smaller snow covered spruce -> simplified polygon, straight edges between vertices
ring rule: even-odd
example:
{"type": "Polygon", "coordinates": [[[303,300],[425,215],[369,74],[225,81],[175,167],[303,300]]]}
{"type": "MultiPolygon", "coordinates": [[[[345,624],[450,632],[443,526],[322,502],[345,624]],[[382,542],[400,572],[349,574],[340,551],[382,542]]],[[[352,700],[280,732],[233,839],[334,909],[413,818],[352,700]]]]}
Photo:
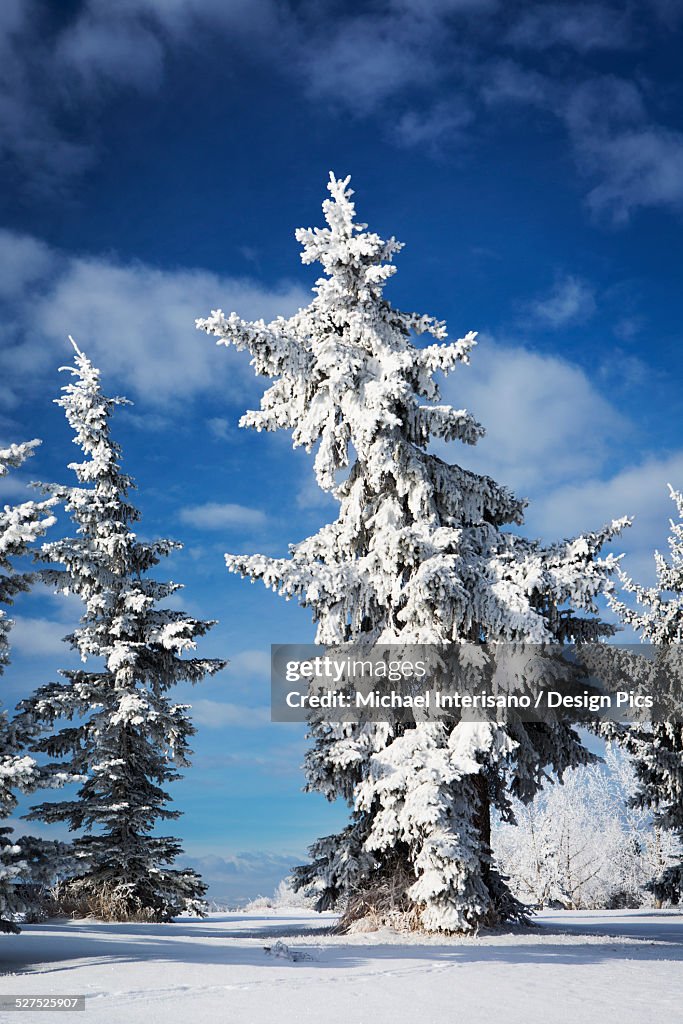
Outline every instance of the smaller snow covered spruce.
{"type": "Polygon", "coordinates": [[[85,607],[80,626],[65,640],[80,653],[83,663],[96,658],[101,664],[62,673],[66,681],[46,684],[20,706],[26,722],[45,730],[35,749],[60,760],[50,766],[56,772],[65,770],[85,778],[75,799],[43,804],[32,809],[30,817],[48,822],[68,822],[70,829],[85,831],[73,844],[83,871],[61,890],[62,899],[110,918],[168,920],[183,910],[199,910],[206,887],[194,870],[169,868],[182,851],[178,839],[154,834],[156,823],[177,818],[181,812],[168,808],[169,798],[163,787],[179,777],[176,767],[188,765],[189,739],[195,732],[186,705],[171,703],[166,692],[179,681],[197,682],[225,667],[224,660],[184,657],[213,624],[158,605],[182,585],[150,579],[147,572],[180,544],[169,540],[141,541],[132,529],[140,514],[126,499],[133,482],[119,467],[120,450],[110,436],[110,414],[126,399],[106,397],[101,393],[99,372],[76,346],[75,366],[69,369],[75,379],[56,402],[63,407],[86,461],[70,464],[82,486],[44,485],[44,490],[63,503],[77,527],[76,536],[43,545],[41,559],[64,567],[43,569],[41,577],[58,592],[78,595],[85,607]],[[72,724],[56,728],[65,718],[72,724]]]}
{"type": "MultiPolygon", "coordinates": [[[[32,574],[15,570],[13,560],[26,554],[32,545],[56,521],[49,511],[53,501],[29,502],[0,509],[0,605],[11,605],[16,594],[29,589],[33,578],[32,574]]],[[[45,856],[49,855],[53,845],[47,843],[40,849],[40,842],[27,836],[15,841],[11,838],[12,829],[0,826],[0,931],[19,932],[16,919],[30,910],[25,897],[26,889],[18,885],[18,881],[34,880],[45,856]]],[[[38,784],[39,773],[35,760],[25,753],[21,737],[5,711],[0,708],[0,821],[8,817],[17,805],[16,791],[28,792],[38,784]]],[[[6,475],[10,469],[19,468],[41,442],[35,440],[0,449],[0,476],[6,475]]],[[[11,621],[0,606],[0,675],[9,662],[11,621]]]]}
{"type": "MultiPolygon", "coordinates": [[[[618,731],[616,737],[633,757],[638,786],[634,799],[635,806],[653,808],[656,826],[672,831],[683,845],[683,716],[680,711],[683,674],[683,493],[668,485],[677,513],[677,520],[670,520],[669,561],[658,550],[654,556],[658,583],[650,588],[641,586],[620,570],[619,577],[624,591],[634,596],[639,607],[633,607],[612,596],[610,603],[624,623],[638,632],[642,642],[657,645],[654,660],[645,662],[647,671],[666,680],[674,699],[668,720],[618,731]]],[[[658,878],[653,879],[651,887],[657,900],[679,903],[683,897],[683,862],[671,864],[658,878]]]]}
{"type": "MultiPolygon", "coordinates": [[[[227,555],[227,567],[313,609],[318,643],[408,644],[550,642],[595,638],[611,631],[598,619],[595,597],[606,588],[615,560],[596,556],[623,523],[545,548],[502,527],[522,523],[524,503],[493,480],[445,462],[429,451],[430,438],[474,444],[485,431],[468,411],[441,404],[434,375],[467,363],[476,340],[473,332],[447,345],[445,325],[429,316],[398,311],[382,294],[401,243],[383,239],[356,221],[349,180],[331,176],[323,208],[327,227],[297,230],[304,263],[321,262],[325,274],[315,284],[313,302],[288,319],[250,322],[218,310],[196,324],[225,344],[250,352],[255,373],[275,380],[262,397],[260,410],[247,412],[240,424],[260,430],[290,429],[295,447],[317,448],[314,465],[318,483],[340,502],[338,519],[291,548],[291,558],[227,555]],[[435,342],[421,347],[414,340],[428,334],[435,342]]],[[[592,758],[568,724],[431,722],[404,726],[344,723],[313,716],[310,734],[314,741],[306,762],[308,788],[351,803],[352,821],[342,833],[321,839],[312,847],[313,863],[297,871],[298,884],[317,883],[322,906],[351,905],[433,931],[472,931],[480,925],[521,916],[524,912],[494,868],[490,850],[490,807],[511,816],[510,794],[529,801],[551,769],[558,773],[592,758]]]]}

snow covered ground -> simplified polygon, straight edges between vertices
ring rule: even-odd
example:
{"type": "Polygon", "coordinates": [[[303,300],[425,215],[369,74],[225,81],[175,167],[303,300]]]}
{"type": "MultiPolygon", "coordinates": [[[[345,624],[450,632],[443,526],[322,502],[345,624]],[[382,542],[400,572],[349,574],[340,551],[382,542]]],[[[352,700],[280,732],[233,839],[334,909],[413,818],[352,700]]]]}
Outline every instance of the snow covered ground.
{"type": "MultiPolygon", "coordinates": [[[[300,910],[271,910],[258,914],[215,914],[205,920],[183,919],[171,925],[121,925],[79,921],[27,926],[19,937],[0,936],[0,993],[86,994],[86,1013],[75,1021],[143,1024],[215,1024],[304,1024],[487,1024],[500,1021],[506,1024],[611,1024],[669,1024],[680,1020],[683,1003],[683,914],[675,911],[547,912],[538,917],[540,927],[464,939],[402,935],[386,931],[348,936],[329,935],[333,917],[300,910]],[[264,951],[279,941],[311,958],[294,961],[264,951]]],[[[55,1018],[49,1012],[0,1013],[2,1019],[40,1022],[55,1018]]]]}

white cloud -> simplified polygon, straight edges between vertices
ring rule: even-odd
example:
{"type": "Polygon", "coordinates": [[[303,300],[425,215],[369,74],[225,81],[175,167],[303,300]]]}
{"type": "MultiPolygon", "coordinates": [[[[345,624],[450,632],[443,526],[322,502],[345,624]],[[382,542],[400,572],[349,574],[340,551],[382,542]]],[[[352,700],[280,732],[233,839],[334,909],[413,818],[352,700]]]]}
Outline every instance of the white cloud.
{"type": "Polygon", "coordinates": [[[0,263],[3,269],[0,278],[0,298],[10,299],[38,282],[45,280],[54,274],[57,268],[57,255],[46,243],[29,235],[24,235],[0,228],[0,263]]]}
{"type": "Polygon", "coordinates": [[[58,128],[53,109],[66,92],[54,73],[53,58],[39,29],[43,20],[36,0],[11,0],[0,5],[0,117],[4,129],[0,137],[0,156],[17,161],[25,171],[25,181],[43,188],[52,187],[62,176],[80,172],[90,163],[91,151],[88,145],[70,139],[58,128]]]}
{"type": "Polygon", "coordinates": [[[645,321],[641,315],[624,315],[619,318],[613,329],[614,335],[624,341],[631,341],[642,331],[645,321]]]}
{"type": "Polygon", "coordinates": [[[81,104],[95,110],[116,90],[156,90],[164,79],[167,54],[175,46],[199,45],[213,34],[219,34],[232,51],[246,42],[252,47],[262,44],[270,55],[273,51],[273,39],[282,47],[291,21],[276,0],[132,0],[117,4],[102,0],[84,0],[71,15],[60,17],[58,26],[50,31],[38,0],[7,0],[0,7],[0,115],[3,125],[0,153],[18,162],[26,170],[25,181],[44,190],[53,190],[58,180],[83,171],[96,157],[91,137],[87,142],[70,138],[58,126],[65,110],[70,113],[81,104]]]}
{"type": "Polygon", "coordinates": [[[608,213],[617,223],[626,221],[633,210],[640,207],[655,206],[679,208],[683,206],[683,133],[649,122],[641,93],[634,83],[610,76],[604,76],[586,81],[571,91],[562,114],[566,123],[580,170],[596,183],[589,192],[588,202],[595,211],[608,213]]]}
{"type": "Polygon", "coordinates": [[[534,494],[564,481],[599,472],[610,452],[610,445],[629,428],[621,413],[608,402],[581,368],[557,356],[532,352],[520,346],[504,345],[482,337],[474,352],[471,365],[457,370],[446,381],[442,389],[444,399],[457,407],[466,406],[486,428],[487,434],[473,449],[463,446],[441,446],[449,459],[480,472],[488,473],[523,494],[534,494]]]}
{"type": "MultiPolygon", "coordinates": [[[[256,897],[272,895],[281,880],[291,874],[293,866],[306,860],[304,852],[283,853],[281,846],[277,852],[265,851],[243,851],[232,854],[223,850],[216,854],[202,854],[198,856],[183,855],[181,863],[198,871],[208,885],[208,897],[221,902],[225,901],[231,906],[238,906],[256,897]]],[[[201,844],[187,843],[189,849],[197,849],[201,844]]]]}
{"type": "Polygon", "coordinates": [[[376,17],[365,15],[343,19],[334,24],[325,19],[321,24],[319,37],[301,49],[299,58],[311,92],[317,98],[322,97],[367,114],[389,97],[406,88],[433,81],[437,74],[437,63],[425,59],[427,55],[421,52],[424,43],[422,31],[416,31],[412,20],[394,16],[376,17]],[[405,58],[408,46],[413,49],[410,60],[405,58]]]}
{"type": "Polygon", "coordinates": [[[126,421],[145,433],[160,433],[174,427],[174,421],[172,416],[161,413],[151,412],[133,412],[130,406],[122,406],[120,409],[120,414],[126,421]]]}
{"type": "MultiPolygon", "coordinates": [[[[0,116],[4,126],[0,151],[22,165],[25,181],[54,192],[55,182],[84,170],[98,156],[94,133],[66,135],[63,113],[83,110],[83,125],[114,96],[131,89],[152,92],[162,87],[173,64],[168,57],[218,41],[226,64],[242,50],[254,59],[295,77],[315,104],[337,105],[357,116],[378,116],[395,143],[429,147],[460,140],[476,109],[490,111],[493,104],[512,101],[548,111],[564,124],[581,173],[589,179],[590,208],[623,222],[633,210],[643,206],[679,207],[683,201],[683,135],[645,114],[631,130],[602,131],[600,121],[614,114],[614,99],[602,78],[596,87],[605,94],[594,125],[576,128],[573,95],[593,86],[595,72],[587,62],[597,50],[636,51],[644,35],[676,29],[681,13],[679,0],[652,0],[639,8],[589,2],[507,5],[491,0],[386,0],[361,14],[331,0],[304,4],[271,0],[156,0],[85,0],[49,34],[36,0],[10,0],[0,9],[0,116]],[[539,59],[550,46],[565,50],[547,75],[538,72],[539,59]]],[[[629,71],[635,83],[638,69],[629,71]]]]}
{"type": "Polygon", "coordinates": [[[594,289],[586,282],[574,276],[570,275],[557,281],[549,295],[530,304],[530,311],[535,319],[546,325],[557,328],[587,320],[593,315],[596,307],[594,289]]]}
{"type": "Polygon", "coordinates": [[[549,3],[523,10],[520,18],[509,33],[508,39],[514,46],[538,50],[544,50],[556,46],[563,46],[580,53],[596,50],[620,50],[633,45],[633,29],[627,13],[602,4],[584,3],[549,3]]]}
{"type": "Polygon", "coordinates": [[[330,510],[338,508],[338,502],[329,492],[325,491],[319,486],[310,466],[303,476],[303,480],[296,494],[296,503],[299,508],[314,509],[328,509],[330,510]]]}
{"type": "MultiPolygon", "coordinates": [[[[498,0],[390,0],[361,14],[325,3],[309,6],[307,19],[290,18],[290,46],[307,82],[310,96],[316,100],[331,101],[350,110],[354,115],[375,113],[386,103],[402,95],[412,100],[412,93],[434,84],[449,76],[455,67],[469,62],[470,57],[461,40],[463,26],[467,25],[474,36],[501,6],[498,0]]],[[[444,99],[443,90],[433,110],[421,113],[411,110],[404,114],[397,129],[392,129],[393,137],[402,144],[418,144],[460,130],[471,115],[461,113],[468,108],[456,94],[444,99]]],[[[396,118],[392,107],[391,123],[396,118]]]]}
{"type": "Polygon", "coordinates": [[[256,676],[268,679],[270,678],[271,668],[270,652],[256,649],[252,650],[246,650],[238,652],[230,657],[230,671],[234,674],[256,676]]]}
{"type": "Polygon", "coordinates": [[[0,322],[0,375],[7,379],[0,384],[0,402],[5,409],[15,408],[20,402],[16,387],[10,386],[14,371],[21,368],[28,370],[33,369],[23,361],[21,366],[14,362],[13,355],[17,338],[21,331],[22,312],[19,308],[24,297],[31,292],[38,294],[57,271],[57,257],[51,248],[39,239],[0,228],[0,264],[2,271],[0,278],[0,300],[3,306],[0,322]]]}
{"type": "Polygon", "coordinates": [[[226,279],[202,270],[163,271],[140,264],[118,265],[101,260],[75,259],[37,311],[36,324],[45,336],[57,343],[67,329],[100,367],[119,380],[131,381],[137,392],[144,394],[146,402],[160,401],[208,388],[220,380],[225,384],[239,361],[232,361],[227,351],[217,353],[211,339],[195,330],[194,318],[215,307],[237,309],[247,318],[263,316],[267,320],[282,312],[293,312],[301,303],[303,292],[291,284],[270,292],[251,281],[226,279]]]}
{"type": "Polygon", "coordinates": [[[192,709],[191,716],[195,722],[207,728],[223,728],[227,726],[238,726],[242,728],[259,728],[270,721],[270,709],[266,707],[249,707],[232,703],[216,701],[207,699],[198,699],[191,702],[192,709]]]}
{"type": "Polygon", "coordinates": [[[405,112],[399,119],[395,129],[395,135],[398,141],[406,146],[419,145],[434,146],[441,148],[446,144],[462,137],[463,129],[470,125],[474,118],[473,111],[457,96],[451,100],[436,104],[432,109],[425,112],[411,109],[405,112]]]}
{"type": "Polygon", "coordinates": [[[473,449],[463,446],[438,446],[443,457],[481,473],[486,473],[531,499],[525,514],[525,533],[550,541],[601,528],[603,524],[624,516],[635,516],[634,524],[613,542],[612,550],[626,553],[624,566],[631,575],[647,584],[654,582],[654,548],[666,549],[669,521],[674,511],[666,483],[683,489],[683,451],[644,456],[616,471],[612,467],[615,455],[623,463],[630,455],[628,443],[633,427],[602,395],[597,385],[580,368],[560,358],[536,353],[484,339],[473,354],[472,365],[455,372],[441,389],[445,399],[458,407],[466,406],[486,426],[487,434],[473,449]]]}
{"type": "Polygon", "coordinates": [[[487,62],[484,66],[480,88],[482,98],[488,103],[513,103],[544,107],[549,106],[557,91],[557,85],[551,79],[535,70],[531,70],[508,58],[499,58],[487,62]]]}
{"type": "Polygon", "coordinates": [[[633,525],[614,545],[618,550],[627,552],[624,567],[635,577],[647,583],[654,582],[653,550],[658,547],[665,552],[670,520],[675,511],[668,492],[667,482],[679,489],[683,488],[683,450],[663,457],[650,457],[615,474],[590,477],[560,486],[538,499],[530,510],[529,519],[533,526],[547,534],[566,536],[585,530],[595,529],[601,524],[624,515],[636,516],[633,525]]]}
{"type": "Polygon", "coordinates": [[[679,0],[647,0],[657,16],[664,24],[668,29],[675,29],[680,21],[683,19],[683,6],[679,0]]]}
{"type": "MultiPolygon", "coordinates": [[[[4,500],[17,499],[22,502],[36,499],[38,495],[35,489],[30,487],[30,483],[33,478],[26,474],[13,470],[5,475],[0,476],[0,499],[4,500]]],[[[9,438],[3,439],[0,438],[0,447],[7,447],[11,442],[9,438]]]]}
{"type": "Polygon", "coordinates": [[[115,5],[109,5],[110,13],[108,17],[102,8],[99,17],[91,10],[96,5],[90,4],[72,26],[57,40],[54,55],[56,65],[68,69],[79,80],[80,87],[91,91],[98,90],[113,82],[141,88],[154,88],[160,84],[163,71],[164,49],[157,33],[135,17],[122,17],[115,5]]]}
{"type": "Polygon", "coordinates": [[[201,529],[211,530],[235,527],[263,527],[267,521],[265,513],[260,510],[238,504],[226,503],[208,502],[200,505],[186,507],[180,510],[179,517],[183,522],[201,529]]]}
{"type": "Polygon", "coordinates": [[[588,205],[596,214],[607,215],[617,224],[626,222],[634,210],[645,207],[683,208],[683,133],[653,121],[648,111],[643,94],[636,81],[609,75],[579,74],[568,77],[543,75],[506,58],[491,61],[486,67],[480,94],[491,105],[509,102],[544,109],[563,123],[579,171],[589,182],[588,205]]]}
{"type": "Polygon", "coordinates": [[[248,769],[253,769],[266,776],[296,775],[300,776],[307,746],[301,723],[273,723],[269,721],[264,734],[268,736],[267,740],[255,746],[234,750],[230,749],[218,754],[201,754],[195,762],[197,770],[205,773],[205,778],[214,778],[229,769],[237,769],[242,772],[248,769]],[[290,735],[297,734],[296,740],[285,742],[277,742],[284,729],[290,735]]]}
{"type": "Polygon", "coordinates": [[[0,354],[0,366],[33,376],[53,372],[54,362],[65,363],[71,357],[66,337],[71,333],[105,376],[109,389],[116,385],[143,397],[146,409],[217,387],[231,394],[253,386],[253,371],[231,349],[216,350],[213,340],[195,329],[194,320],[218,307],[239,312],[247,318],[271,319],[280,314],[289,315],[311,298],[301,286],[286,282],[269,289],[250,279],[227,278],[201,269],[162,270],[142,263],[124,263],[97,257],[69,257],[50,249],[37,240],[7,232],[0,234],[0,251],[6,255],[8,266],[15,262],[14,285],[11,295],[13,330],[0,354]]]}
{"type": "Polygon", "coordinates": [[[112,4],[105,0],[86,0],[75,19],[65,26],[56,40],[54,56],[56,66],[81,76],[81,86],[95,90],[110,82],[143,88],[156,88],[160,83],[164,69],[165,51],[169,45],[185,42],[193,33],[218,32],[233,44],[238,40],[265,38],[284,27],[280,6],[273,0],[194,0],[128,0],[124,3],[112,4]]]}
{"type": "Polygon", "coordinates": [[[15,838],[22,837],[28,835],[52,841],[72,842],[74,837],[67,823],[52,823],[46,824],[36,821],[28,822],[20,817],[2,817],[2,827],[11,829],[15,838]]]}
{"type": "Polygon", "coordinates": [[[597,173],[601,180],[589,191],[588,204],[596,211],[609,213],[617,223],[626,221],[634,210],[641,207],[683,208],[683,133],[654,125],[646,125],[633,129],[617,132],[602,137],[587,133],[577,140],[577,154],[581,165],[588,174],[597,173]]]}
{"type": "Polygon", "coordinates": [[[683,207],[683,133],[652,120],[641,90],[635,81],[609,75],[577,74],[570,76],[544,75],[503,57],[484,66],[480,94],[489,105],[509,103],[540,108],[558,119],[564,126],[578,170],[589,183],[587,202],[594,213],[611,218],[615,224],[624,224],[638,208],[655,207],[679,210],[683,207]]]}
{"type": "Polygon", "coordinates": [[[389,0],[388,6],[400,13],[407,13],[417,18],[442,18],[461,13],[489,15],[500,7],[500,0],[389,0]]]}
{"type": "Polygon", "coordinates": [[[13,649],[25,656],[35,657],[52,656],[69,651],[68,647],[63,641],[69,629],[64,622],[43,618],[12,615],[14,625],[11,632],[10,641],[13,649]]]}
{"type": "Polygon", "coordinates": [[[278,870],[291,870],[291,861],[289,856],[269,851],[242,851],[235,853],[207,854],[194,858],[184,858],[188,861],[192,859],[192,866],[196,866],[204,873],[216,879],[220,877],[231,877],[237,874],[259,874],[274,867],[278,870]]]}
{"type": "Polygon", "coordinates": [[[227,440],[231,433],[231,429],[229,421],[222,417],[214,417],[207,420],[206,424],[212,436],[218,440],[227,440]]]}

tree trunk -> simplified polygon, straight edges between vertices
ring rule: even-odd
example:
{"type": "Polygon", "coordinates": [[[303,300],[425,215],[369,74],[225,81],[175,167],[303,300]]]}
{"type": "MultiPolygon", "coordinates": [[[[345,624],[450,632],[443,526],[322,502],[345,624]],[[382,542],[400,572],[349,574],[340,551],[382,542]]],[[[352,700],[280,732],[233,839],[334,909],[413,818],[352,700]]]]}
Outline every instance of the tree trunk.
{"type": "Polygon", "coordinates": [[[489,894],[490,900],[490,910],[482,924],[492,927],[499,925],[500,917],[496,889],[491,876],[491,805],[486,777],[481,773],[475,777],[474,785],[477,798],[477,807],[474,817],[474,824],[478,832],[481,846],[480,863],[482,880],[489,894]]]}
{"type": "Polygon", "coordinates": [[[482,850],[481,862],[484,881],[488,885],[490,870],[491,842],[491,813],[487,779],[480,773],[475,778],[474,783],[478,803],[474,818],[474,824],[479,834],[482,850]]]}

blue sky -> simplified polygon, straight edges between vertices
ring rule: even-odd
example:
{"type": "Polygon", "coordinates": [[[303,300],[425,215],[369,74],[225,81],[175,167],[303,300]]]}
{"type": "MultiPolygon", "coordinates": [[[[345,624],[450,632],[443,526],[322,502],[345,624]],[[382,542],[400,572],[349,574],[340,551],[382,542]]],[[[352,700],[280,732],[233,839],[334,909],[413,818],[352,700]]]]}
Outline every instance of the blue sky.
{"type": "MultiPolygon", "coordinates": [[[[360,218],[407,243],[388,293],[397,306],[443,317],[454,336],[480,331],[471,367],[455,374],[444,391],[449,401],[470,408],[490,432],[475,450],[451,450],[449,458],[493,475],[529,498],[528,531],[548,538],[569,535],[627,513],[637,519],[620,546],[630,572],[651,580],[651,551],[665,542],[671,508],[665,483],[683,486],[680,378],[683,164],[680,0],[643,0],[639,3],[504,3],[491,0],[398,0],[363,4],[262,0],[138,0],[47,3],[7,0],[0,8],[0,208],[0,444],[39,435],[45,443],[27,471],[2,481],[0,498],[17,501],[28,478],[66,479],[74,450],[56,398],[70,333],[103,371],[106,388],[134,399],[134,408],[118,412],[115,431],[137,485],[145,535],[173,535],[187,546],[160,569],[185,584],[184,607],[220,621],[202,650],[231,659],[230,669],[192,694],[199,730],[194,767],[173,792],[185,814],[178,826],[189,855],[204,864],[218,896],[266,892],[315,837],[338,827],[346,812],[300,791],[303,727],[267,722],[269,643],[310,640],[308,614],[223,570],[223,551],[281,552],[334,514],[334,507],[316,489],[307,455],[292,451],[287,437],[251,435],[235,425],[261,392],[244,355],[215,348],[193,321],[216,307],[266,319],[307,303],[316,269],[301,266],[293,229],[320,223],[327,173],[352,174],[360,218]]],[[[37,591],[16,605],[15,658],[2,683],[6,705],[49,678],[72,657],[60,641],[79,612],[73,603],[37,591]]]]}

